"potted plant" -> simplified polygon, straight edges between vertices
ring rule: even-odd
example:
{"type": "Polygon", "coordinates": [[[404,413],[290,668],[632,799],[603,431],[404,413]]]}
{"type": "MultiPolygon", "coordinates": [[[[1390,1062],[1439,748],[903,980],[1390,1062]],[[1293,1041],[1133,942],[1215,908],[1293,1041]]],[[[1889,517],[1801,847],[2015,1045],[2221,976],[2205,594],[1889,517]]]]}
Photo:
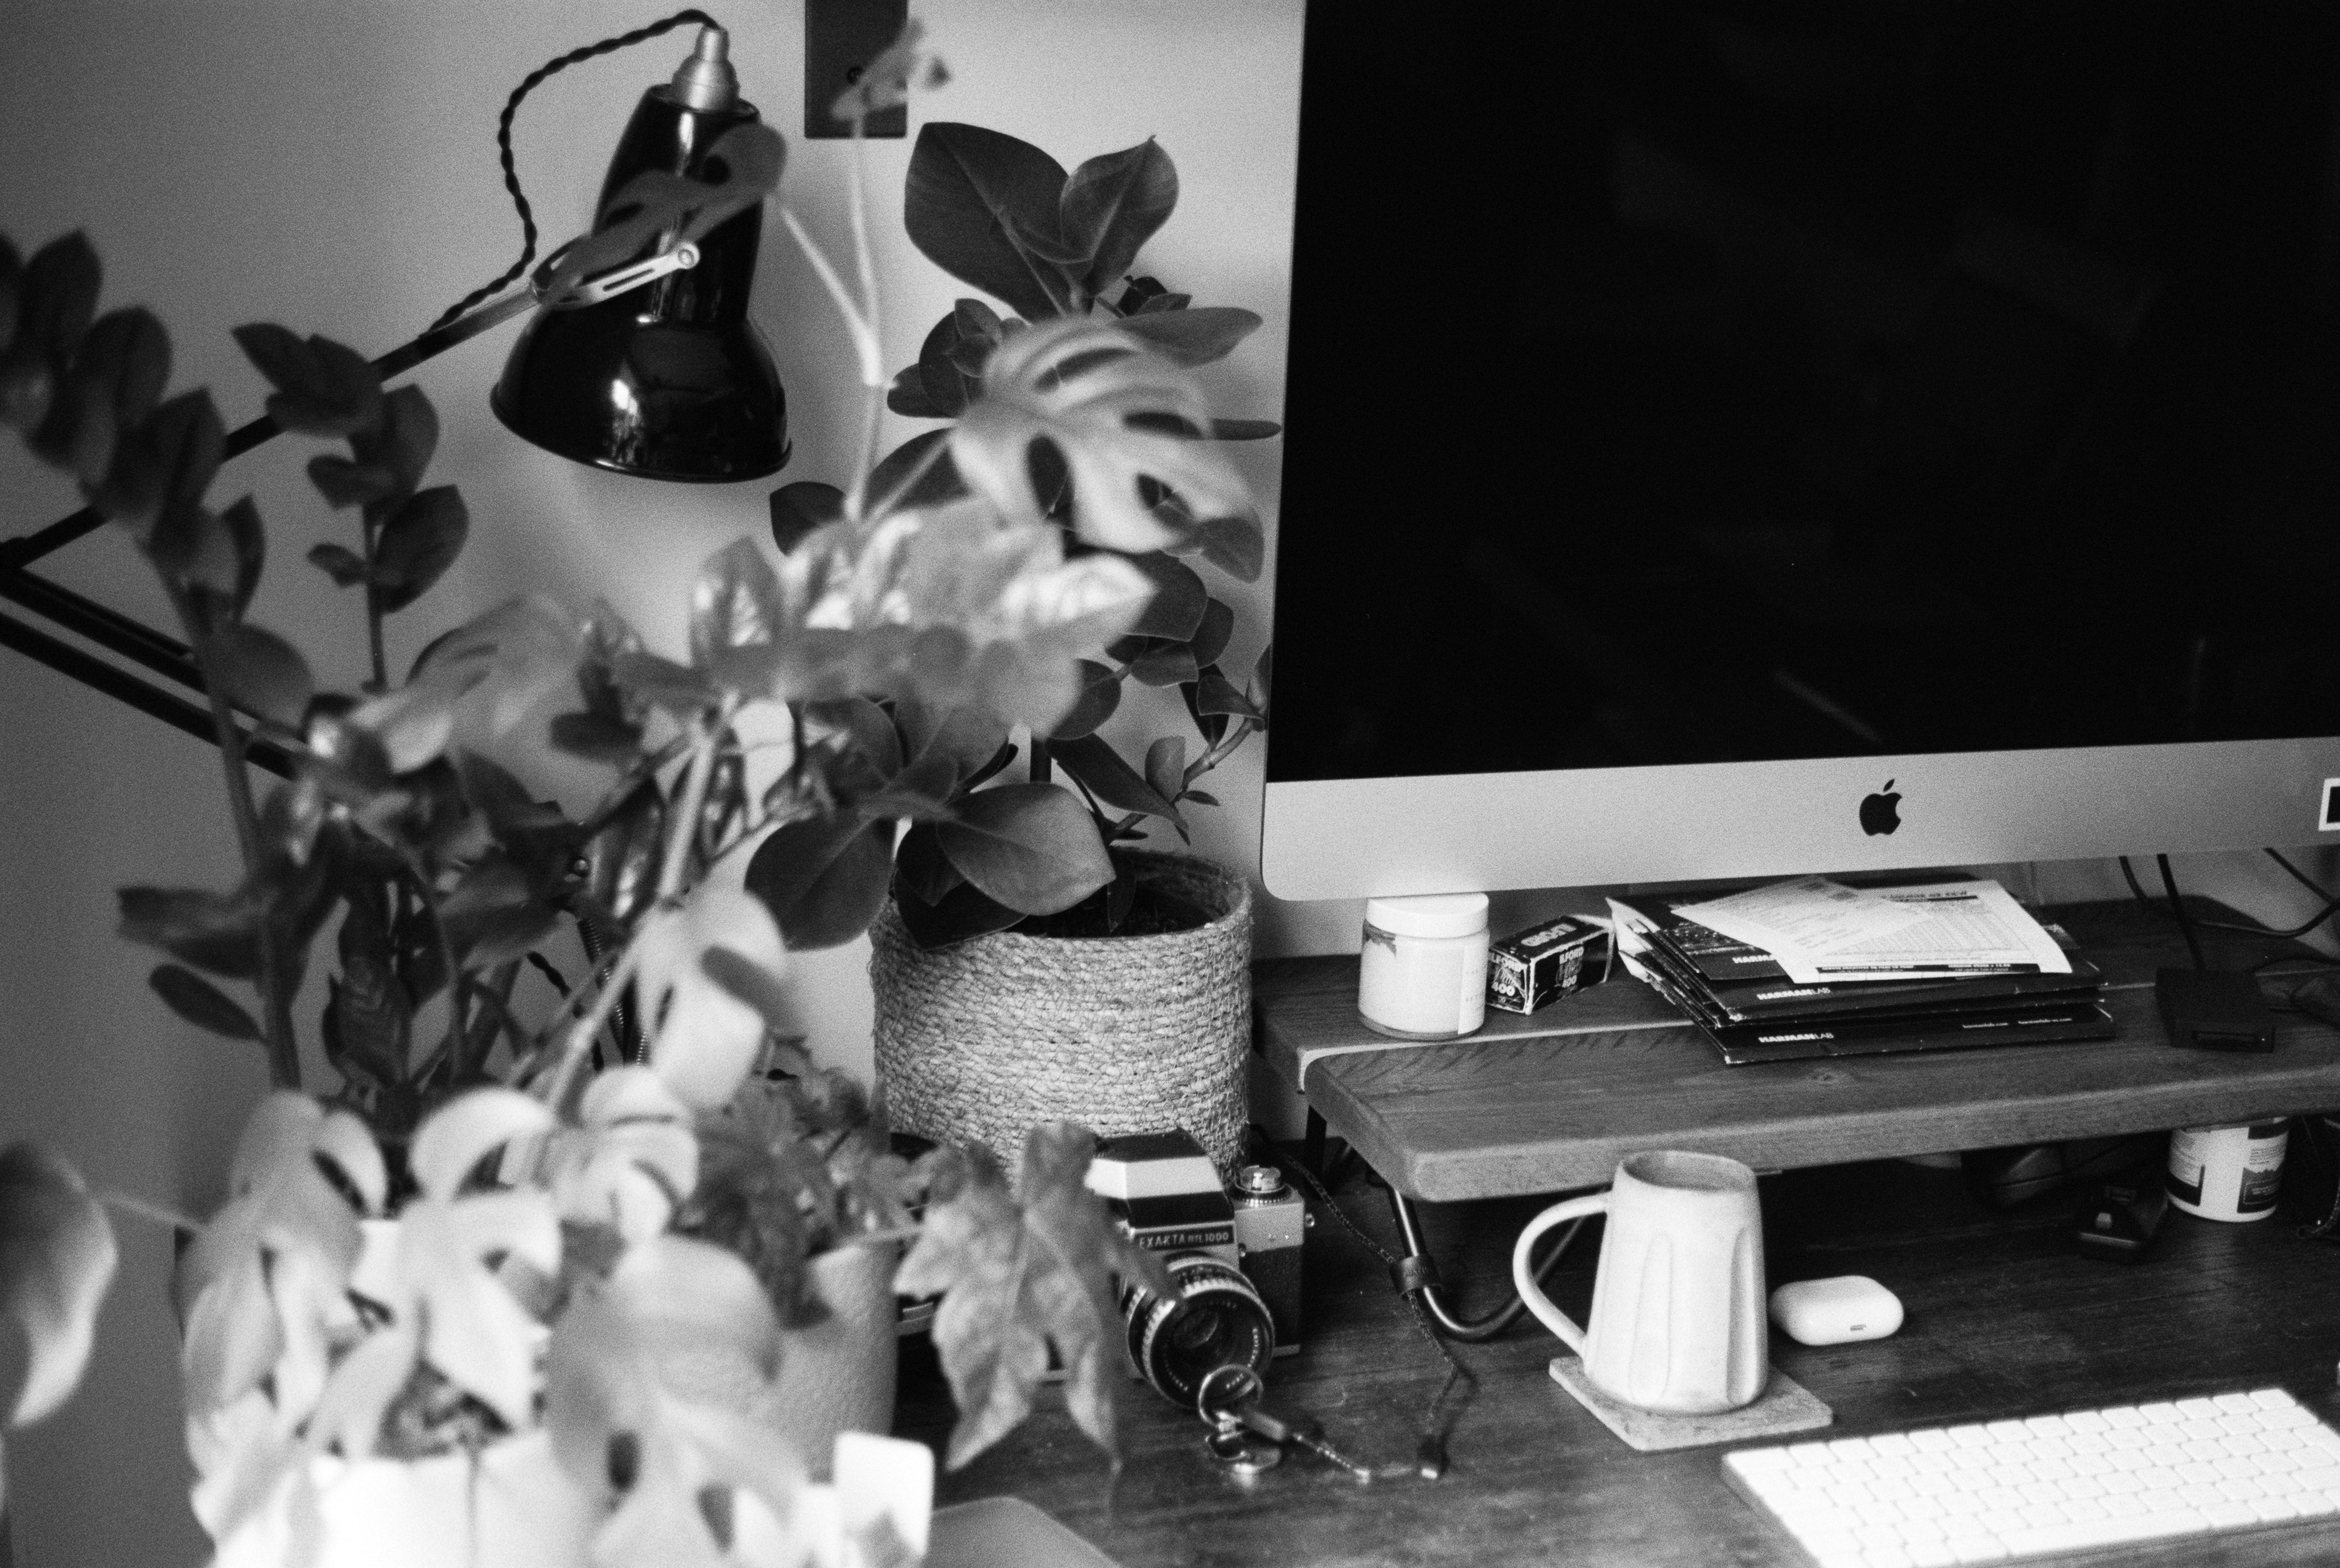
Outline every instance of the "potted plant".
{"type": "MultiPolygon", "coordinates": [[[[866,1103],[783,1041],[789,951],[858,935],[885,899],[899,823],[977,820],[1004,858],[1045,858],[1080,805],[1057,793],[988,821],[967,793],[1008,726],[1050,735],[1084,698],[1083,666],[1140,624],[1155,590],[1145,570],[1110,551],[1082,551],[1031,501],[924,496],[870,467],[776,561],[748,540],[716,553],[696,580],[685,655],[656,654],[612,614],[516,600],[440,636],[399,682],[379,660],[362,691],[320,693],[297,650],[244,618],[266,554],[255,510],[208,505],[222,427],[201,392],[164,400],[168,338],[143,311],[96,313],[96,258],[71,236],[25,262],[0,242],[0,411],[141,546],[181,616],[212,702],[246,874],[236,888],[125,893],[124,932],[171,955],[154,986],[185,1017],[267,1046],[281,1087],[256,1110],[233,1158],[227,1206],[193,1231],[178,1279],[197,1509],[229,1562],[280,1563],[343,1541],[380,1560],[640,1561],[837,1561],[848,1536],[882,1562],[885,1532],[918,1545],[917,1464],[885,1445],[838,1445],[834,1493],[811,1481],[836,1419],[801,1426],[789,1334],[844,1315],[821,1259],[905,1252],[893,1287],[941,1297],[933,1332],[963,1414],[947,1458],[961,1464],[1020,1420],[1054,1350],[1076,1417],[1110,1453],[1120,1388],[1115,1278],[1168,1287],[1083,1186],[1090,1135],[1058,1124],[1030,1132],[1015,1184],[979,1149],[895,1159],[866,1103]],[[571,820],[485,750],[531,745],[511,719],[555,680],[578,693],[549,743],[611,769],[604,800],[571,820]],[[289,997],[313,944],[337,914],[338,975],[322,1033],[345,1086],[331,1101],[300,1094],[289,997]],[[547,1014],[512,993],[560,920],[587,932],[595,957],[547,1014]],[[261,796],[244,762],[265,741],[291,776],[261,796]],[[258,1017],[221,987],[250,984],[258,1017]]],[[[238,334],[273,386],[278,422],[350,442],[311,466],[329,501],[360,509],[359,548],[312,551],[316,565],[366,594],[370,641],[446,567],[465,531],[460,500],[420,486],[436,423],[421,394],[385,391],[356,353],[264,327],[238,334]]],[[[107,1220],[59,1161],[21,1148],[0,1153],[0,1342],[29,1345],[28,1375],[0,1394],[0,1425],[54,1409],[79,1374],[113,1256],[107,1220]]],[[[652,179],[615,196],[600,224],[652,243],[743,199],[727,186],[652,179]]],[[[873,439],[885,387],[868,293],[856,297],[783,203],[855,336],[873,439]]],[[[1147,411],[1190,395],[1174,377],[1129,406],[1125,471],[1168,469],[1147,411]]],[[[876,63],[840,114],[881,106],[920,70],[912,37],[876,63]]],[[[778,183],[778,137],[751,125],[729,166],[778,183]]],[[[856,200],[858,275],[875,273],[856,200]]]]}
{"type": "MultiPolygon", "coordinates": [[[[1175,206],[1179,184],[1170,155],[1152,141],[1064,169],[1038,147],[981,126],[933,123],[922,128],[907,175],[906,228],[929,259],[1015,312],[964,298],[927,333],[917,362],[895,375],[887,405],[900,415],[955,422],[897,448],[878,472],[921,500],[972,495],[1062,529],[1072,550],[1113,550],[1144,573],[1155,592],[1135,624],[1078,670],[1079,697],[1056,723],[1027,729],[1022,782],[996,784],[1020,749],[1003,728],[969,732],[967,771],[937,812],[911,823],[896,860],[889,904],[873,929],[878,1067],[893,1114],[911,1130],[1013,1148],[1017,1129],[1036,1116],[1068,1116],[1112,1134],[1185,1126],[1231,1170],[1240,1155],[1244,1122],[1242,1058],[1249,1021],[1250,904],[1247,881],[1198,858],[1147,847],[1165,832],[1188,841],[1187,811],[1217,805],[1202,781],[1267,720],[1270,656],[1264,648],[1240,682],[1225,672],[1238,619],[1194,563],[1242,583],[1258,578],[1264,536],[1244,484],[1212,442],[1274,435],[1272,422],[1214,418],[1186,372],[1228,354],[1261,321],[1243,309],[1202,306],[1128,269],[1175,206]],[[1133,761],[1099,732],[1131,686],[1178,690],[1194,733],[1159,736],[1133,761]],[[1021,854],[1001,855],[991,829],[1014,820],[1021,854]]],[[[838,501],[819,485],[795,484],[774,495],[775,529],[784,540],[838,501]]]]}

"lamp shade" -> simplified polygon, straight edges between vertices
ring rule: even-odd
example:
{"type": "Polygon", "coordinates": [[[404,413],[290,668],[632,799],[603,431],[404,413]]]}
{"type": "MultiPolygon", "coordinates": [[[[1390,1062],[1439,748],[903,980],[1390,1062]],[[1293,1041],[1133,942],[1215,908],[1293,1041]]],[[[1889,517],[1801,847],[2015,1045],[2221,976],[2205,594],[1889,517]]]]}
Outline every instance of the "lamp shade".
{"type": "MultiPolygon", "coordinates": [[[[776,472],[788,457],[785,396],[769,351],[747,312],[762,227],[760,203],[719,224],[697,242],[699,262],[596,304],[537,312],[511,352],[490,402],[503,424],[530,442],[580,462],[639,477],[703,482],[750,480],[776,472]]],[[[687,67],[676,81],[647,91],[620,140],[603,185],[599,210],[633,176],[651,168],[697,178],[708,150],[727,130],[759,118],[754,106],[728,94],[690,89],[687,67]]]]}

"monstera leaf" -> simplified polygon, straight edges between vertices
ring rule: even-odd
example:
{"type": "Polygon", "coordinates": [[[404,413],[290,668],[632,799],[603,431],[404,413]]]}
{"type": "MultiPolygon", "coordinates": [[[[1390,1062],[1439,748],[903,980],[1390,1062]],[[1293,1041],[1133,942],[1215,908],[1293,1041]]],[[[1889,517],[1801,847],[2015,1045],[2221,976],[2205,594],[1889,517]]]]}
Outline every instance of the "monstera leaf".
{"type": "Polygon", "coordinates": [[[689,1109],[647,1066],[626,1066],[597,1075],[583,1096],[578,1127],[557,1130],[549,1139],[545,1154],[546,1179],[556,1207],[564,1222],[607,1226],[630,1244],[663,1232],[678,1206],[691,1194],[698,1181],[699,1148],[689,1109]]]}
{"type": "Polygon", "coordinates": [[[312,1399],[325,1355],[324,1340],[342,1315],[341,1295],[360,1247],[356,1198],[366,1212],[378,1212],[386,1194],[387,1174],[372,1136],[357,1117],[286,1091],[263,1100],[245,1126],[230,1166],[229,1200],[181,1259],[174,1289],[186,1326],[183,1354],[187,1405],[196,1414],[225,1408],[267,1378],[275,1377],[285,1405],[305,1405],[290,1384],[298,1380],[312,1399]],[[280,1374],[287,1360],[304,1373],[296,1380],[280,1374]]]}
{"type": "Polygon", "coordinates": [[[700,1110],[715,1110],[728,1103],[762,1047],[766,1027],[764,1014],[711,972],[706,958],[719,950],[770,978],[786,973],[786,957],[779,930],[763,903],[751,894],[703,885],[681,909],[653,915],[639,938],[640,957],[636,987],[644,1017],[658,1024],[649,1054],[649,1067],[683,1104],[700,1110]]]}
{"type": "Polygon", "coordinates": [[[1040,323],[1006,339],[984,364],[983,393],[949,433],[951,455],[962,479],[1012,520],[1039,521],[1049,516],[1048,501],[1035,491],[1031,453],[1043,443],[1056,452],[1067,472],[1072,527],[1085,543],[1140,553],[1181,542],[1185,532],[1164,520],[1140,487],[1147,480],[1170,491],[1198,518],[1246,513],[1252,509],[1244,482],[1216,446],[1200,439],[1211,419],[1201,391],[1186,372],[1112,324],[1072,319],[1040,323]]]}
{"type": "Polygon", "coordinates": [[[947,1464],[963,1465],[1022,1421],[1049,1365],[1051,1346],[1066,1375],[1066,1404],[1081,1429],[1118,1462],[1115,1411],[1129,1381],[1121,1355],[1115,1277],[1165,1293],[1171,1288],[1160,1259],[1139,1249],[1112,1224],[1102,1201],[1083,1185],[1095,1139],[1082,1128],[1058,1123],[1034,1128],[1024,1151],[1019,1199],[994,1163],[947,1146],[931,1156],[932,1186],[920,1237],[897,1275],[897,1290],[915,1296],[943,1291],[933,1334],[961,1416],[948,1444],[947,1464]]]}
{"type": "Polygon", "coordinates": [[[771,1430],[745,1414],[769,1388],[780,1352],[779,1324],[755,1275],[739,1257],[709,1244],[659,1235],[630,1246],[604,1279],[583,1282],[558,1323],[548,1352],[545,1420],[557,1458],[577,1485],[612,1509],[593,1543],[596,1563],[715,1564],[729,1562],[736,1510],[745,1502],[788,1520],[804,1480],[801,1462],[771,1430]]]}
{"type": "Polygon", "coordinates": [[[559,1268],[561,1238],[552,1203],[540,1187],[471,1191],[473,1178],[498,1150],[550,1129],[552,1115],[542,1104],[514,1090],[486,1087],[452,1098],[421,1126],[411,1146],[410,1165],[421,1193],[403,1208],[378,1283],[369,1276],[388,1320],[341,1359],[325,1385],[310,1432],[314,1444],[337,1443],[352,1459],[371,1453],[386,1410],[421,1365],[481,1402],[514,1431],[530,1424],[543,1329],[504,1281],[507,1272],[520,1265],[549,1277],[559,1268]]]}

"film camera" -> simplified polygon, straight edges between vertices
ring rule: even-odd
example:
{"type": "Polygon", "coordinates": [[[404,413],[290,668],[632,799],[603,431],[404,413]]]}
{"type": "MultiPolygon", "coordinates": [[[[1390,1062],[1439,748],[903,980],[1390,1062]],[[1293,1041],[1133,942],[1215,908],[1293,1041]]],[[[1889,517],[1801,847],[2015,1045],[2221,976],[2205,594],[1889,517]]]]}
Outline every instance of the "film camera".
{"type": "Polygon", "coordinates": [[[1264,1373],[1272,1355],[1298,1349],[1302,1243],[1307,1221],[1302,1201],[1271,1166],[1244,1166],[1233,1193],[1223,1186],[1212,1161],[1190,1134],[1181,1131],[1101,1139],[1086,1178],[1138,1246],[1162,1254],[1178,1294],[1165,1298],[1138,1286],[1124,1285],[1121,1302],[1131,1360],[1136,1374],[1173,1402],[1192,1408],[1202,1379],[1219,1367],[1238,1364],[1264,1373]]]}

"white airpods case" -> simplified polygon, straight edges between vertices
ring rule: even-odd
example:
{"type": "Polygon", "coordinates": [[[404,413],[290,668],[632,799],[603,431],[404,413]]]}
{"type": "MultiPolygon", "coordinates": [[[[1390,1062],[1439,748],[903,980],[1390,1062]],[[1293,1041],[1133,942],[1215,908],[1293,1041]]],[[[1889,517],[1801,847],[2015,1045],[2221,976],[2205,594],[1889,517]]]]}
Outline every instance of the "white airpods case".
{"type": "Polygon", "coordinates": [[[1883,1338],[1896,1332],[1904,1321],[1904,1310],[1898,1297],[1873,1279],[1859,1275],[1782,1284],[1770,1296],[1770,1315],[1773,1324],[1795,1341],[1807,1345],[1827,1345],[1883,1338]]]}

